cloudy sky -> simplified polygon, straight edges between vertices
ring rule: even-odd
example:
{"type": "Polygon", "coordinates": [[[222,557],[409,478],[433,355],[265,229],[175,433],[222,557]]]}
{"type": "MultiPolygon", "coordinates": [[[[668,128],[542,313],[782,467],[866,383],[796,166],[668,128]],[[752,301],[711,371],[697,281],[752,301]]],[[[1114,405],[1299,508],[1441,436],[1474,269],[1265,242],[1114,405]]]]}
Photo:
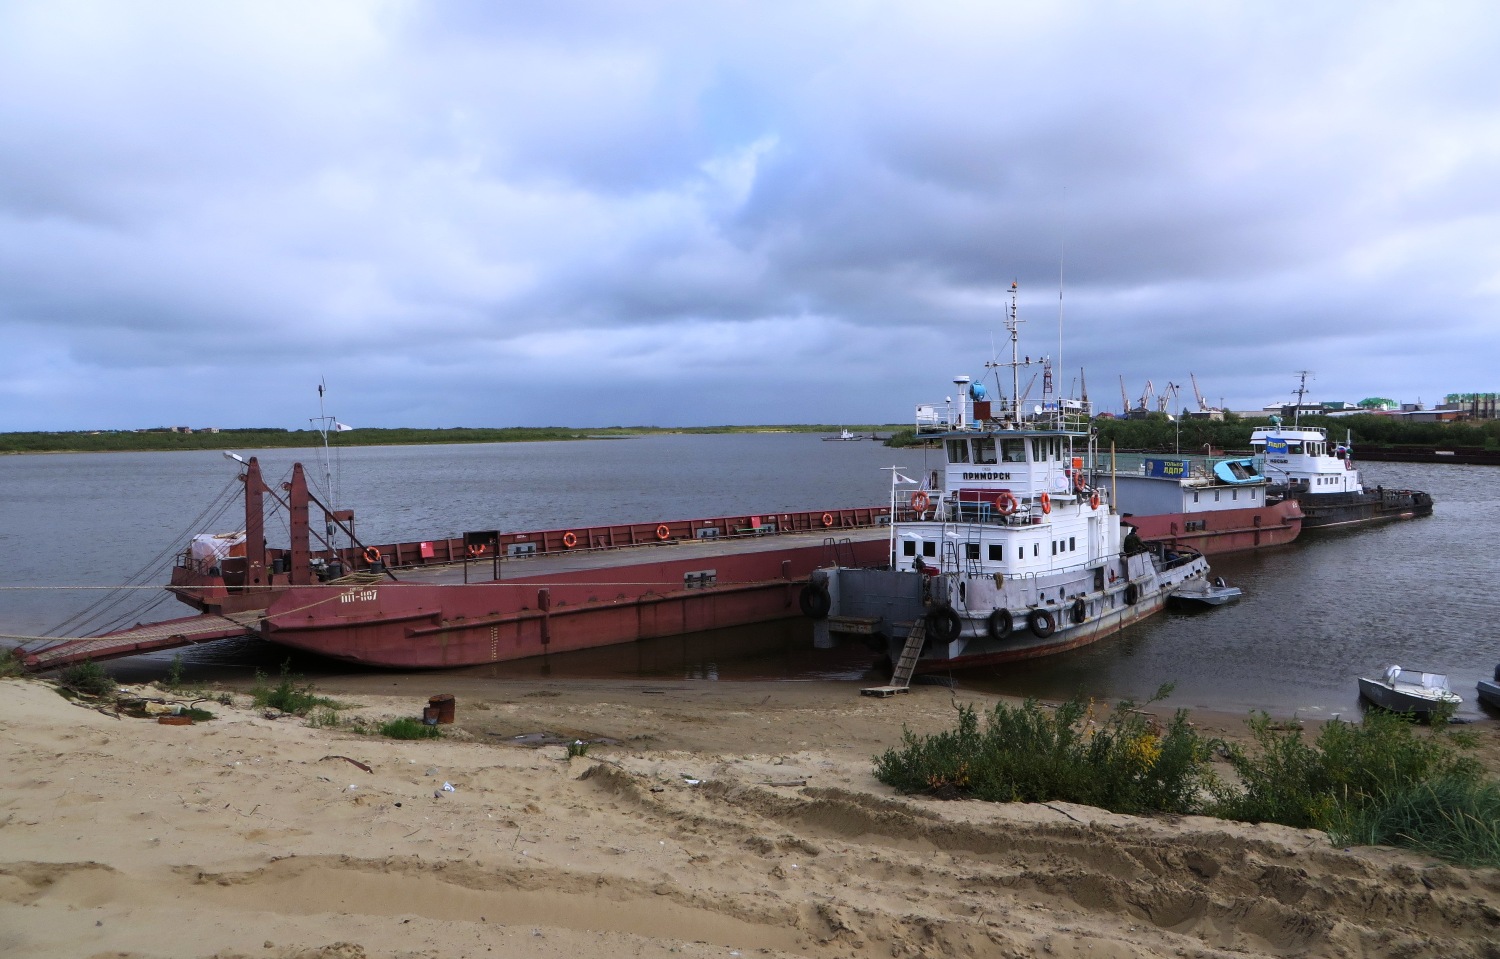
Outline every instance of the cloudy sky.
{"type": "Polygon", "coordinates": [[[1096,406],[1119,409],[1121,375],[1133,399],[1146,385],[1198,381],[1210,402],[1249,409],[1291,396],[1297,370],[1312,370],[1315,399],[1439,401],[1447,391],[1500,390],[1500,6],[1459,2],[650,2],[92,2],[0,0],[0,430],[126,428],[173,424],[306,428],[326,379],[332,412],[354,426],[445,426],[897,422],[1002,352],[1008,287],[1018,280],[1023,354],[1057,356],[1065,391],[1083,371],[1096,406]]]}

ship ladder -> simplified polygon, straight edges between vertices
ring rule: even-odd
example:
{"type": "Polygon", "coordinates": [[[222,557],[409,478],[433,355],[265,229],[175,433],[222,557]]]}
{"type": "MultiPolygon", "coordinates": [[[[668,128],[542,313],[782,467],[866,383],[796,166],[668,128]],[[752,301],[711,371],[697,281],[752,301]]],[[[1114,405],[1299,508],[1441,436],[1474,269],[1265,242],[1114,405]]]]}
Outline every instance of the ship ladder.
{"type": "Polygon", "coordinates": [[[861,689],[862,695],[885,697],[909,691],[911,679],[926,639],[926,618],[919,618],[912,626],[899,658],[894,668],[891,682],[887,685],[861,689]]]}
{"type": "Polygon", "coordinates": [[[858,565],[851,537],[840,539],[829,537],[824,540],[825,549],[832,555],[833,565],[848,568],[856,567],[858,565]]]}

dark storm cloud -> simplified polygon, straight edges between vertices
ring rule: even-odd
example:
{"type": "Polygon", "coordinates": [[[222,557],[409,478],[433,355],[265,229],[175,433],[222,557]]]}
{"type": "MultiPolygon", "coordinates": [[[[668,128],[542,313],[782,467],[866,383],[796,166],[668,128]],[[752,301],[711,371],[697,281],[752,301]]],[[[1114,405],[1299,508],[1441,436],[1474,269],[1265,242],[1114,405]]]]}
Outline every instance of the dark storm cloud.
{"type": "Polygon", "coordinates": [[[0,411],[0,429],[303,424],[321,378],[334,385],[343,418],[371,425],[608,424],[898,420],[992,356],[1012,279],[1020,280],[1024,354],[1056,354],[1058,314],[1065,316],[1058,382],[1069,385],[1085,367],[1093,400],[1117,407],[1119,387],[1199,381],[1212,401],[1253,408],[1290,394],[1293,369],[1316,369],[1319,398],[1357,400],[1370,393],[1436,402],[1446,390],[1494,389],[1497,185],[1496,16],[1486,5],[1330,4],[952,4],[921,10],[905,5],[374,3],[116,4],[32,2],[0,8],[0,411]]]}

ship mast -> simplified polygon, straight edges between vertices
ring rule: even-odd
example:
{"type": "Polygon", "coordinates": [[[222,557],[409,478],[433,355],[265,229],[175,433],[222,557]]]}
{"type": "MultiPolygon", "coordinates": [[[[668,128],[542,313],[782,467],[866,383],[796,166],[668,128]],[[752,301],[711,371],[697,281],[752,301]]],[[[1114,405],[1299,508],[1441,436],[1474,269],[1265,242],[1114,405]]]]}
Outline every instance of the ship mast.
{"type": "Polygon", "coordinates": [[[1294,428],[1298,428],[1300,421],[1300,411],[1302,407],[1306,391],[1306,386],[1307,378],[1312,375],[1312,371],[1305,370],[1297,371],[1300,378],[1299,387],[1297,391],[1297,403],[1294,413],[1294,428]]]}

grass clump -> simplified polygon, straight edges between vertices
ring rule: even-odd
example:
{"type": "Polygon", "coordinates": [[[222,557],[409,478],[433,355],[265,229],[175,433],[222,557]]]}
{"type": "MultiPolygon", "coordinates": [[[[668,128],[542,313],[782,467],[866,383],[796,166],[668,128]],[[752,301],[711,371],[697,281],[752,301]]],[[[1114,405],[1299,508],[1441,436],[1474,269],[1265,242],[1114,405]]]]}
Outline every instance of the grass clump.
{"type": "Polygon", "coordinates": [[[577,757],[586,757],[589,751],[590,744],[581,740],[575,740],[567,744],[566,749],[566,757],[570,759],[577,757]]]}
{"type": "MultiPolygon", "coordinates": [[[[1128,702],[1120,703],[1103,723],[1095,723],[1093,704],[1078,698],[1051,710],[1030,699],[1017,708],[1000,702],[981,720],[971,706],[960,706],[956,729],[923,738],[904,730],[903,745],[876,758],[876,777],[904,793],[924,792],[944,798],[968,797],[999,802],[1069,801],[1125,813],[1161,812],[1198,813],[1219,787],[1209,765],[1215,742],[1198,736],[1181,710],[1164,729],[1128,702]]],[[[1151,701],[1166,697],[1171,688],[1164,686],[1151,701]]]]}
{"type": "Polygon", "coordinates": [[[101,697],[112,694],[117,687],[114,677],[100,664],[90,661],[86,661],[63,669],[59,675],[58,684],[64,689],[79,695],[101,697]]]}
{"type": "Polygon", "coordinates": [[[380,734],[389,738],[408,740],[435,738],[441,737],[441,732],[437,726],[430,726],[410,717],[402,717],[383,723],[378,730],[380,734]]]}
{"type": "Polygon", "coordinates": [[[24,673],[19,652],[13,648],[0,649],[0,678],[17,678],[25,674],[24,673]]]}
{"type": "Polygon", "coordinates": [[[314,728],[331,728],[339,726],[341,722],[338,710],[331,707],[321,707],[311,711],[307,718],[307,726],[314,728]]]}
{"type": "Polygon", "coordinates": [[[329,698],[316,695],[312,683],[299,683],[300,677],[291,674],[289,662],[283,664],[279,680],[275,686],[269,685],[266,676],[257,669],[251,693],[256,708],[275,708],[282,712],[305,717],[311,710],[320,707],[335,709],[341,708],[343,704],[329,698]]]}
{"type": "Polygon", "coordinates": [[[1263,713],[1249,721],[1258,750],[1254,755],[1235,747],[1228,756],[1243,785],[1241,791],[1223,794],[1214,814],[1251,822],[1272,822],[1327,831],[1335,843],[1391,845],[1418,850],[1466,865],[1500,866],[1500,784],[1485,779],[1482,765],[1463,752],[1475,744],[1472,735],[1437,726],[1425,733],[1404,716],[1371,710],[1360,724],[1329,722],[1311,745],[1304,740],[1301,729],[1275,727],[1263,713]]]}

